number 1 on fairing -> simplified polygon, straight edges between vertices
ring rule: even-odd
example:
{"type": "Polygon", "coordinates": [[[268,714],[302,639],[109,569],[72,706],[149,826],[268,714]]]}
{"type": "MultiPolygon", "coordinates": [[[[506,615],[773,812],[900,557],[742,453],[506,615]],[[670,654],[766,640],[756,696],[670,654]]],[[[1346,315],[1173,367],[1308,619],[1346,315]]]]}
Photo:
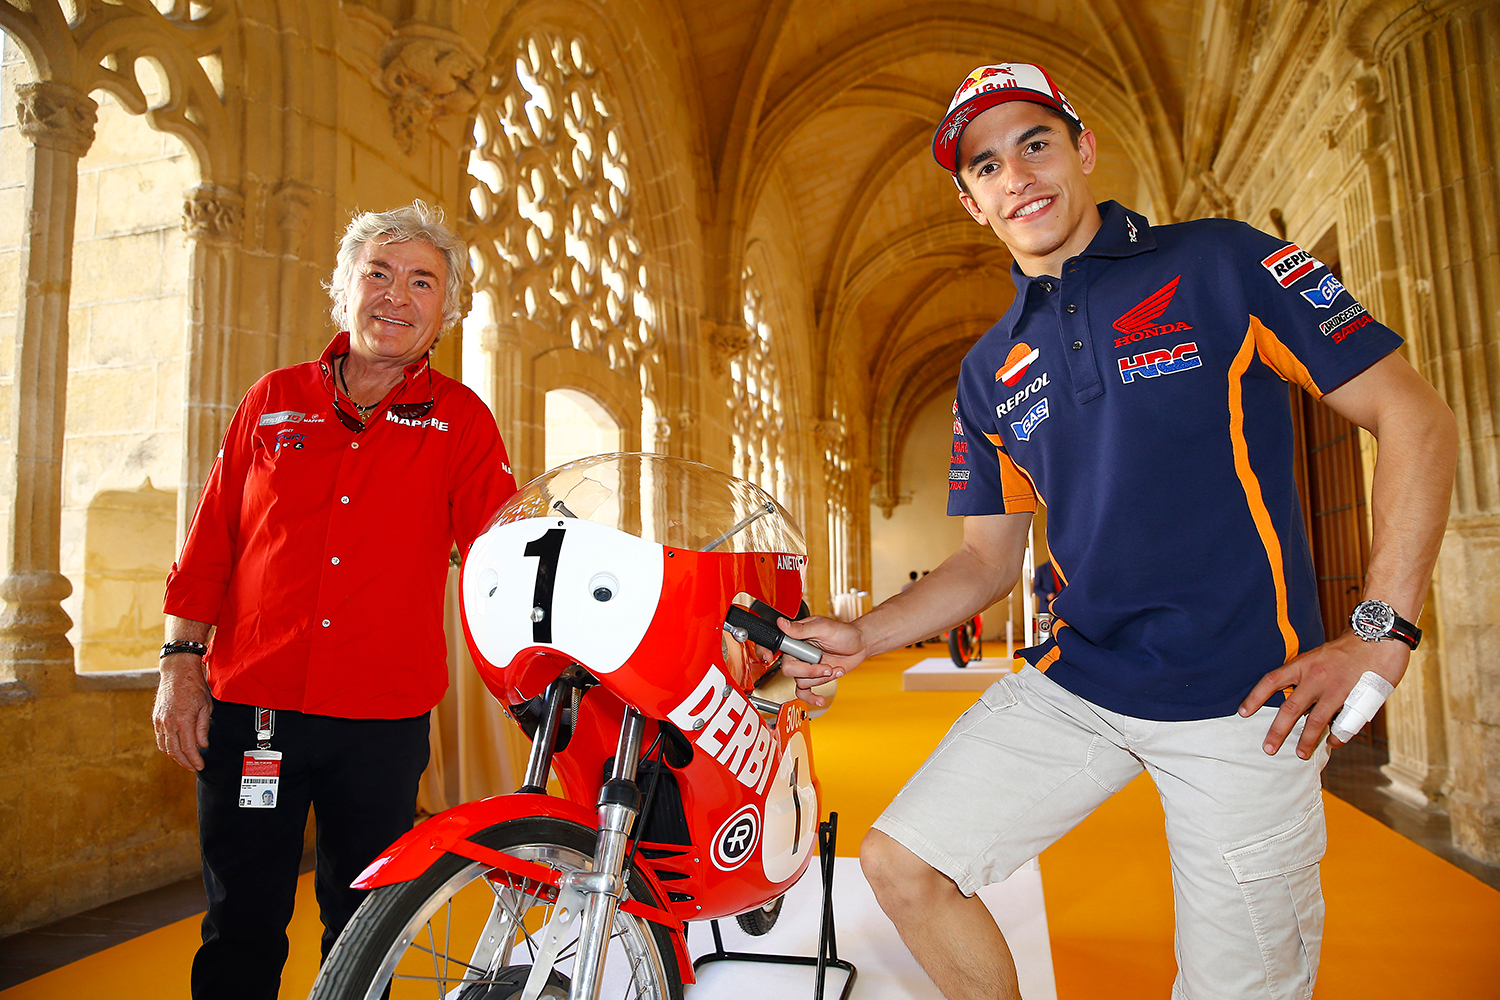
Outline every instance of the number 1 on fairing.
{"type": "Polygon", "coordinates": [[[552,640],[552,604],[558,560],[565,532],[561,527],[548,530],[540,537],[528,543],[524,550],[525,557],[538,557],[538,564],[531,612],[533,641],[550,644],[552,640]]]}

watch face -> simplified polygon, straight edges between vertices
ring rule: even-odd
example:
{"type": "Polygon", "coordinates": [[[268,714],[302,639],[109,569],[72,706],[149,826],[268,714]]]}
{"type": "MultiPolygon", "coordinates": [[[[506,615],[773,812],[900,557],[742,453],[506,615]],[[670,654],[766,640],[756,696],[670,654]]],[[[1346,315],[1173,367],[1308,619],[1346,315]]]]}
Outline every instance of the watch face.
{"type": "Polygon", "coordinates": [[[1374,639],[1386,635],[1394,625],[1395,613],[1390,606],[1380,601],[1365,601],[1356,606],[1351,617],[1351,626],[1364,639],[1374,639]]]}

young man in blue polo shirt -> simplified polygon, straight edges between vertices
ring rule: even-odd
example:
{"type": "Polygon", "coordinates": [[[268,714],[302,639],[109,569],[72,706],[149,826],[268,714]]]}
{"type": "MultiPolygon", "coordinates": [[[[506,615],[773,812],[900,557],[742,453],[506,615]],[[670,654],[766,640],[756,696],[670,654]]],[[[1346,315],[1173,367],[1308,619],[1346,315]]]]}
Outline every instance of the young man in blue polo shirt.
{"type": "Polygon", "coordinates": [[[1096,161],[1096,139],[1042,69],[1021,63],[979,67],[964,81],[934,139],[934,156],[954,175],[965,210],[1004,241],[1014,259],[1015,303],[967,355],[959,381],[949,513],[965,516],[963,547],[916,585],[848,625],[820,618],[782,626],[829,651],[822,666],[791,665],[803,688],[855,668],[864,658],[936,632],[992,604],[1016,583],[1037,500],[1048,506],[1048,545],[1061,583],[1052,638],[1026,653],[1029,666],[985,691],[877,822],[861,848],[865,875],[908,945],[947,998],[1018,996],[1010,950],[975,890],[1007,877],[1145,769],[1162,794],[1176,895],[1178,976],[1173,998],[1309,997],[1316,976],[1323,910],[1318,871],[1326,840],[1318,775],[1329,751],[1365,722],[1404,672],[1447,515],[1456,451],[1454,417],[1434,390],[1394,351],[1401,339],[1379,323],[1307,251],[1233,221],[1210,220],[1160,227],[1113,202],[1096,205],[1087,183],[1096,161]],[[1294,382],[1379,439],[1372,491],[1373,537],[1364,597],[1351,630],[1325,641],[1293,474],[1288,382],[1294,382]]]}

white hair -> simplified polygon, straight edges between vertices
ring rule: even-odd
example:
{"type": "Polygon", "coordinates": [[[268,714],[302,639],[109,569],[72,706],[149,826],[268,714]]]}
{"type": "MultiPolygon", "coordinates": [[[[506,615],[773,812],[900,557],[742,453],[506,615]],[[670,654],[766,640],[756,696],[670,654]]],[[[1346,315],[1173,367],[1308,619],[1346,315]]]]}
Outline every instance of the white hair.
{"type": "Polygon", "coordinates": [[[348,290],[356,262],[364,247],[370,243],[399,243],[417,239],[426,242],[443,255],[447,268],[444,295],[442,326],[439,335],[456,325],[461,317],[462,292],[472,279],[467,247],[463,240],[445,225],[443,211],[415,199],[411,204],[382,212],[366,212],[355,215],[342,236],[335,271],[326,287],[332,300],[331,316],[337,329],[347,329],[348,290]]]}

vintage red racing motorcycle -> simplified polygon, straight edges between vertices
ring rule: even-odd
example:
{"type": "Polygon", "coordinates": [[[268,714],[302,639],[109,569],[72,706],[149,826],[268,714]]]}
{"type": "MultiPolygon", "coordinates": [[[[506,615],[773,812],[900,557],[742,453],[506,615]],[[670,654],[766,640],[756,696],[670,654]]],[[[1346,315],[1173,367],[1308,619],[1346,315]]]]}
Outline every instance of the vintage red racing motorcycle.
{"type": "Polygon", "coordinates": [[[736,916],[747,931],[761,934],[774,922],[782,895],[806,870],[815,846],[821,806],[807,730],[809,711],[768,652],[817,662],[821,652],[778,631],[776,616],[798,617],[805,588],[806,545],[790,516],[759,488],[697,463],[653,454],[613,454],[571,462],[527,484],[500,510],[463,560],[461,595],[467,640],[486,686],[533,739],[524,787],[515,793],[467,803],[428,819],[388,849],[354,884],[372,890],[333,949],[310,994],[319,1000],[436,997],[476,1000],[619,997],[673,1000],[694,977],[684,922],[736,916]]]}

